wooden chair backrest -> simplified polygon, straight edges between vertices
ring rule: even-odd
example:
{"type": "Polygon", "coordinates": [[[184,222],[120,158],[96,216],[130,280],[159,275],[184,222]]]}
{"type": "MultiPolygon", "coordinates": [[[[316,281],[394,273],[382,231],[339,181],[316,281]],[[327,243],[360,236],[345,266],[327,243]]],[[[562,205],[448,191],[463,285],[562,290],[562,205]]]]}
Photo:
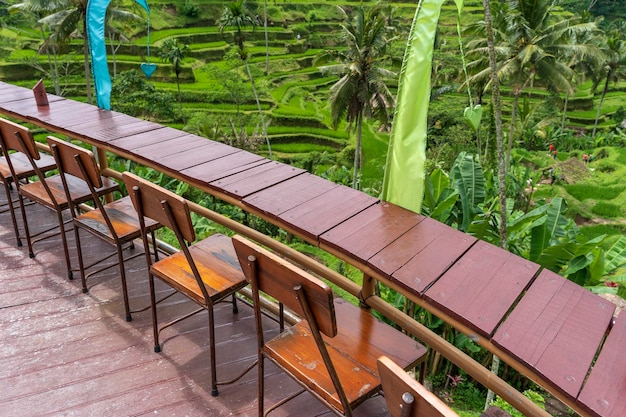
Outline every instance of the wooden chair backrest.
{"type": "Polygon", "coordinates": [[[123,179],[134,206],[138,213],[153,220],[174,231],[178,230],[183,238],[188,242],[193,242],[195,239],[195,233],[191,219],[189,207],[185,199],[130,172],[123,172],[123,179]],[[163,203],[168,205],[172,213],[173,221],[171,221],[163,207],[163,203]]]}
{"type": "Polygon", "coordinates": [[[90,182],[95,188],[99,188],[103,186],[100,171],[93,152],[63,140],[48,135],[47,141],[50,146],[56,160],[57,166],[61,172],[66,173],[90,182]],[[76,158],[79,158],[83,168],[80,167],[76,158]]]}
{"type": "Polygon", "coordinates": [[[387,357],[384,356],[378,359],[378,368],[384,394],[389,414],[392,417],[458,417],[458,415],[437,397],[416,380],[408,375],[403,369],[387,357]],[[410,394],[408,402],[404,394],[410,394]]]}
{"type": "Polygon", "coordinates": [[[0,118],[0,134],[2,137],[3,145],[2,145],[5,151],[18,151],[30,156],[34,160],[40,160],[40,155],[36,146],[34,138],[30,130],[26,127],[8,120],[0,118]]]}
{"type": "Polygon", "coordinates": [[[295,287],[301,286],[304,290],[313,316],[320,331],[331,338],[337,334],[337,329],[332,289],[324,282],[256,244],[240,236],[233,236],[233,244],[246,279],[250,283],[260,291],[274,298],[302,317],[306,317],[299,300],[296,297],[295,287]]]}

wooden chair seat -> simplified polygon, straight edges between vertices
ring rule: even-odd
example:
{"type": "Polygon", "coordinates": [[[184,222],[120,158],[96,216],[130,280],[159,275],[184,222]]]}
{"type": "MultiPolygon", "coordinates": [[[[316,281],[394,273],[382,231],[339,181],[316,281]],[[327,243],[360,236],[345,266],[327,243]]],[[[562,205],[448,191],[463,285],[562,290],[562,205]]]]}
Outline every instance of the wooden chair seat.
{"type": "MultiPolygon", "coordinates": [[[[212,303],[216,303],[247,285],[242,276],[241,270],[230,238],[220,234],[215,234],[189,247],[189,249],[212,303]]],[[[178,252],[153,264],[151,268],[151,273],[190,298],[202,306],[206,306],[207,302],[190,266],[182,252],[178,252]]]]}
{"type": "MultiPolygon", "coordinates": [[[[104,209],[114,228],[113,233],[109,228],[105,219],[100,210],[96,210],[88,211],[76,217],[75,222],[75,226],[91,230],[104,240],[110,243],[114,242],[114,233],[120,240],[127,241],[141,237],[139,221],[131,200],[129,196],[127,196],[104,205],[104,209]]],[[[146,222],[147,228],[154,228],[158,227],[158,223],[147,218],[146,222]]]]}
{"type": "MultiPolygon", "coordinates": [[[[20,189],[24,197],[36,202],[49,208],[55,209],[55,205],[59,207],[63,210],[67,209],[69,205],[61,177],[58,175],[45,178],[45,181],[51,193],[51,195],[41,181],[37,181],[22,185],[20,189]]],[[[74,204],[80,204],[92,200],[92,195],[90,190],[84,181],[71,175],[66,175],[66,179],[70,188],[71,198],[74,204]]],[[[96,189],[99,196],[120,190],[119,186],[116,182],[109,178],[103,178],[103,186],[96,189]]]]}
{"type": "MultiPolygon", "coordinates": [[[[0,204],[0,207],[8,207],[1,212],[9,211],[11,216],[15,236],[18,246],[22,245],[18,228],[16,214],[16,205],[20,205],[18,201],[11,196],[11,183],[14,182],[14,176],[19,181],[27,180],[31,177],[38,176],[26,154],[19,152],[15,152],[10,155],[10,162],[6,156],[0,156],[0,181],[4,186],[7,199],[5,203],[0,204]]],[[[53,157],[45,154],[40,154],[40,159],[34,161],[40,172],[45,173],[55,169],[56,165],[53,157]]],[[[2,130],[0,127],[0,136],[2,130]]],[[[2,122],[0,119],[0,126],[2,122]]]]}
{"type": "MultiPolygon", "coordinates": [[[[32,177],[37,175],[26,155],[19,152],[17,152],[11,155],[11,162],[19,180],[32,177]]],[[[40,159],[35,161],[36,164],[41,172],[47,172],[56,168],[56,164],[52,156],[45,154],[40,154],[40,159]]],[[[1,156],[0,159],[0,181],[5,180],[10,182],[13,181],[12,174],[5,156],[1,156]]]]}
{"type": "MultiPolygon", "coordinates": [[[[334,305],[337,323],[337,334],[334,338],[322,335],[352,410],[379,391],[381,383],[377,367],[377,358],[383,354],[390,356],[401,362],[404,369],[414,368],[421,358],[414,353],[423,349],[416,341],[377,319],[367,312],[342,299],[335,298],[334,305]]],[[[343,413],[343,407],[310,330],[309,324],[305,321],[301,321],[265,344],[266,355],[299,380],[304,382],[310,389],[322,397],[343,413]]]]}

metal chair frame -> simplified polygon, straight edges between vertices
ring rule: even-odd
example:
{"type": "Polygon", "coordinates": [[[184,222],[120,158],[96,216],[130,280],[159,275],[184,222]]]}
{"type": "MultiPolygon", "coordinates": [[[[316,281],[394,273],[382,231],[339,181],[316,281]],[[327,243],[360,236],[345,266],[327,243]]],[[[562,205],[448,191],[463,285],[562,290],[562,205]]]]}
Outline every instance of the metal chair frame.
{"type": "MultiPolygon", "coordinates": [[[[101,201],[102,197],[97,190],[103,187],[104,182],[93,152],[49,135],[48,142],[59,170],[73,220],[74,232],[83,292],[88,293],[87,279],[92,276],[117,264],[120,272],[126,320],[131,322],[132,318],[131,312],[145,311],[149,307],[134,311],[130,310],[125,267],[125,262],[144,254],[134,253],[124,257],[124,250],[129,249],[134,249],[134,240],[141,237],[141,230],[137,214],[132,205],[131,198],[127,196],[106,204],[101,201]],[[115,247],[116,252],[96,260],[89,265],[85,265],[79,230],[83,230],[99,238],[115,247]],[[70,175],[84,181],[89,189],[95,209],[81,214],[79,207],[71,200],[71,189],[67,179],[70,175]],[[87,273],[87,270],[101,264],[117,254],[117,262],[102,266],[87,273]]],[[[151,236],[155,259],[158,260],[158,253],[154,231],[161,226],[156,222],[149,222],[147,229],[151,236]]]]}
{"type": "Polygon", "coordinates": [[[193,244],[196,239],[187,202],[181,197],[167,190],[153,184],[129,172],[124,172],[123,177],[139,217],[144,244],[147,251],[147,237],[145,223],[147,219],[152,219],[173,231],[180,246],[180,252],[155,263],[147,256],[151,299],[154,340],[154,352],[161,352],[159,337],[161,331],[182,320],[192,316],[204,310],[208,312],[211,371],[211,395],[218,396],[218,385],[225,385],[237,381],[255,365],[249,367],[236,377],[227,381],[217,381],[216,362],[214,305],[230,297],[234,314],[238,313],[236,292],[248,285],[239,267],[230,239],[225,236],[217,234],[193,244]],[[159,327],[157,316],[157,305],[154,280],[155,276],[199,305],[199,309],[169,322],[159,327]],[[199,293],[191,291],[189,282],[176,281],[186,277],[167,276],[159,270],[160,266],[169,262],[176,256],[180,257],[181,252],[185,261],[178,260],[181,264],[186,262],[190,269],[181,275],[191,272],[195,284],[199,289],[199,293]],[[211,251],[213,243],[221,239],[230,245],[229,251],[220,246],[218,256],[212,258],[213,264],[198,264],[191,251],[211,251]],[[207,270],[230,283],[219,291],[211,286],[213,276],[202,276],[200,269],[207,270]]]}

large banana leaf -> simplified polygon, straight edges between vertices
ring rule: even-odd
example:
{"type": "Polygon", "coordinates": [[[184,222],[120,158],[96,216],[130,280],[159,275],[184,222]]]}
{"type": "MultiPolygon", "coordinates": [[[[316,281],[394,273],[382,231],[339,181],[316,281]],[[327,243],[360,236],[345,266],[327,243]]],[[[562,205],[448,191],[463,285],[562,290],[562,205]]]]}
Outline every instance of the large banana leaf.
{"type": "Polygon", "coordinates": [[[557,243],[558,239],[567,235],[567,231],[570,221],[563,215],[567,209],[567,203],[561,198],[554,198],[550,203],[547,209],[547,215],[544,223],[542,225],[532,228],[530,250],[529,257],[531,261],[537,261],[546,248],[557,243]]]}
{"type": "Polygon", "coordinates": [[[458,199],[458,193],[454,190],[450,188],[450,180],[443,170],[435,169],[431,175],[426,177],[425,182],[425,190],[423,210],[425,214],[443,223],[449,224],[450,214],[458,199]]]}
{"type": "Polygon", "coordinates": [[[608,274],[612,272],[619,267],[626,263],[626,236],[622,236],[605,252],[605,262],[604,273],[608,274]]]}
{"type": "Polygon", "coordinates": [[[451,170],[450,177],[454,188],[459,194],[462,207],[462,218],[459,224],[459,229],[463,231],[467,231],[471,222],[477,213],[481,212],[479,205],[483,203],[485,198],[485,178],[480,164],[475,158],[475,156],[462,151],[457,158],[451,170]]]}

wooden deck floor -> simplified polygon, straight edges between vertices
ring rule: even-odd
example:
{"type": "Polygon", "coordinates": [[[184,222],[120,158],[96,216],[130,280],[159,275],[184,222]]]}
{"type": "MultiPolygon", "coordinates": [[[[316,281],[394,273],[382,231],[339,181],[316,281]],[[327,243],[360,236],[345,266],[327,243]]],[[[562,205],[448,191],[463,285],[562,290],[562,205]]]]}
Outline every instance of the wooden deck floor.
{"type": "MultiPolygon", "coordinates": [[[[200,314],[165,330],[163,334],[163,353],[153,353],[152,331],[149,311],[134,314],[132,323],[125,322],[117,266],[92,277],[88,295],[81,292],[79,279],[67,280],[59,236],[35,245],[36,258],[30,259],[25,248],[16,246],[9,214],[0,213],[0,414],[8,416],[130,416],[155,415],[178,416],[256,416],[256,369],[234,385],[220,387],[220,396],[211,398],[206,314],[200,314]]],[[[217,309],[216,327],[218,378],[229,378],[254,360],[256,354],[253,312],[248,306],[241,306],[239,314],[233,315],[227,304],[217,309]]],[[[131,307],[135,309],[148,304],[148,288],[144,257],[139,257],[127,264],[131,307]]],[[[277,416],[309,416],[332,415],[312,396],[303,395],[271,414],[277,416]]],[[[269,368],[266,385],[266,405],[297,389],[296,383],[274,368],[269,368]]],[[[49,211],[34,205],[29,207],[32,230],[56,220],[49,211]]],[[[174,297],[161,310],[163,320],[194,307],[188,301],[174,297]]],[[[363,416],[385,415],[384,399],[377,397],[357,409],[357,414],[363,416]]],[[[95,238],[84,240],[85,253],[98,254],[112,249],[95,238]]],[[[69,233],[71,251],[75,261],[73,233],[69,233]]],[[[5,200],[4,193],[0,191],[0,202],[5,200]]]]}

